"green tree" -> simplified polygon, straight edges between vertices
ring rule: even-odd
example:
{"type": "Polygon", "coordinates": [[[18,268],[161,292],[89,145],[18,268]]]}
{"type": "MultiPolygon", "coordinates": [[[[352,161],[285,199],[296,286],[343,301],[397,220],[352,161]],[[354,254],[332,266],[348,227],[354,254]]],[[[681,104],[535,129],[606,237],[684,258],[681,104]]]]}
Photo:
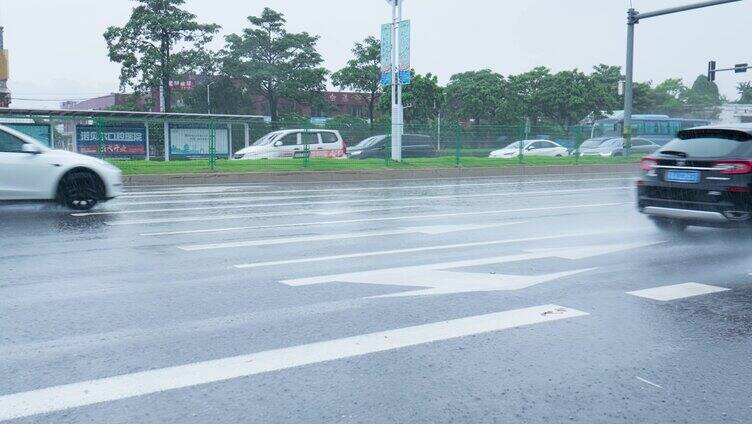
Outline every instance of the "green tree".
{"type": "Polygon", "coordinates": [[[248,16],[250,27],[243,30],[242,34],[233,34],[226,37],[227,45],[225,50],[224,73],[242,82],[254,94],[261,95],[267,100],[272,120],[277,121],[279,100],[284,97],[291,100],[302,101],[310,100],[324,90],[324,84],[327,71],[319,65],[324,61],[315,48],[319,37],[305,33],[289,33],[285,28],[286,21],[282,14],[266,7],[260,16],[248,16]]]}
{"type": "MultiPolygon", "coordinates": [[[[437,76],[430,73],[423,75],[417,74],[413,69],[411,84],[403,86],[403,101],[405,122],[409,124],[424,124],[432,122],[436,119],[440,111],[444,110],[445,94],[445,89],[439,85],[437,76]]],[[[377,110],[385,117],[391,117],[391,96],[383,95],[378,102],[377,110]]]]}
{"type": "Polygon", "coordinates": [[[446,88],[446,104],[452,117],[459,119],[473,119],[476,124],[498,122],[498,108],[500,99],[504,97],[505,85],[506,81],[503,76],[490,70],[486,70],[464,72],[452,76],[446,88]]]}
{"type": "Polygon", "coordinates": [[[687,102],[691,105],[701,106],[719,106],[723,103],[723,99],[720,95],[718,86],[713,82],[709,81],[706,76],[702,75],[697,77],[692,86],[686,93],[687,102]]]}
{"type": "Polygon", "coordinates": [[[610,114],[615,110],[622,109],[623,105],[623,99],[619,96],[618,91],[619,82],[624,78],[621,71],[621,67],[601,64],[594,67],[592,72],[589,77],[593,85],[594,92],[593,95],[598,98],[602,108],[594,116],[598,117],[603,112],[610,114]]]}
{"type": "Polygon", "coordinates": [[[686,93],[687,114],[693,117],[709,119],[717,119],[721,112],[720,106],[724,103],[724,98],[720,95],[718,87],[715,83],[708,80],[706,76],[700,74],[696,79],[691,88],[686,93]]]}
{"type": "Polygon", "coordinates": [[[213,114],[238,114],[243,115],[252,113],[252,105],[247,87],[229,77],[224,75],[220,75],[197,85],[194,89],[183,94],[182,101],[183,105],[179,111],[189,113],[207,113],[209,105],[207,102],[207,84],[211,83],[210,90],[210,109],[213,114]]]}
{"type": "Polygon", "coordinates": [[[220,26],[213,24],[201,24],[196,21],[196,16],[181,8],[185,0],[135,0],[140,4],[133,9],[129,21],[122,27],[109,26],[104,35],[108,48],[109,59],[113,62],[121,64],[120,83],[122,88],[129,86],[138,92],[145,92],[154,87],[161,87],[164,91],[165,111],[171,111],[171,94],[169,82],[177,76],[200,69],[211,61],[211,56],[205,48],[219,30],[220,26]]]}
{"type": "Polygon", "coordinates": [[[740,95],[740,97],[737,102],[741,104],[752,104],[752,82],[746,82],[737,84],[737,89],[740,95]]]}
{"type": "Polygon", "coordinates": [[[516,118],[516,122],[510,122],[518,124],[528,117],[534,123],[538,122],[542,119],[543,113],[542,106],[545,100],[542,93],[543,83],[551,76],[549,68],[544,67],[536,67],[530,71],[516,75],[511,75],[508,77],[509,85],[509,96],[507,100],[508,107],[516,118]]]}
{"type": "Polygon", "coordinates": [[[565,129],[573,126],[592,113],[601,111],[606,106],[603,101],[594,90],[593,84],[590,78],[582,72],[576,69],[571,71],[564,71],[548,76],[541,81],[540,94],[540,109],[543,117],[565,129]]]}
{"type": "Polygon", "coordinates": [[[380,56],[381,52],[380,43],[376,38],[371,36],[355,44],[352,51],[354,57],[348,61],[346,66],[332,75],[332,83],[339,88],[344,90],[348,89],[358,92],[368,106],[369,116],[369,122],[374,123],[374,111],[377,102],[382,93],[380,79],[380,56]]]}

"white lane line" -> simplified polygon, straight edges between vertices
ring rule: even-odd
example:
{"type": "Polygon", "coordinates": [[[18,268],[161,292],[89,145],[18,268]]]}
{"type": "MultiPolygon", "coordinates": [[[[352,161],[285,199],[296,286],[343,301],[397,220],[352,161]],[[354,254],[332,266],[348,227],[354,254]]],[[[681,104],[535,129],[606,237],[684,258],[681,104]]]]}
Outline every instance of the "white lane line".
{"type": "MultiPolygon", "coordinates": [[[[637,176],[638,170],[633,171],[605,172],[584,172],[576,174],[566,173],[535,175],[526,175],[522,174],[501,176],[446,177],[426,177],[409,179],[410,181],[419,182],[425,182],[448,181],[458,183],[477,181],[495,181],[510,180],[522,178],[530,179],[541,178],[572,178],[573,176],[586,177],[612,177],[620,175],[626,178],[637,176]]],[[[377,179],[342,181],[308,181],[253,183],[233,183],[232,187],[252,187],[256,186],[267,187],[289,186],[290,184],[315,186],[328,185],[338,185],[338,186],[371,184],[380,183],[394,183],[402,181],[402,179],[377,179]]],[[[162,185],[128,185],[124,187],[126,191],[151,188],[156,189],[178,189],[182,187],[188,187],[194,189],[221,187],[227,187],[227,184],[208,183],[204,184],[193,184],[189,186],[183,186],[174,184],[162,185]]]]}
{"type": "Polygon", "coordinates": [[[274,201],[290,200],[335,198],[337,195],[314,195],[287,196],[270,196],[266,197],[254,196],[209,198],[193,199],[166,200],[154,201],[138,201],[134,202],[128,201],[117,201],[115,204],[119,206],[142,206],[168,204],[185,204],[208,203],[227,203],[257,201],[255,202],[275,200],[274,201]]]}
{"type": "Polygon", "coordinates": [[[163,224],[212,221],[234,219],[250,219],[274,217],[280,217],[303,216],[311,215],[316,216],[332,216],[359,213],[399,210],[410,209],[414,206],[393,206],[395,207],[371,208],[350,208],[323,210],[283,212],[274,212],[247,214],[219,215],[208,215],[170,218],[114,221],[108,221],[105,225],[112,226],[140,225],[149,224],[163,224]]]}
{"type": "Polygon", "coordinates": [[[622,181],[625,177],[620,178],[573,179],[565,180],[540,180],[512,181],[469,184],[410,185],[406,186],[384,187],[365,187],[343,188],[310,189],[302,190],[277,190],[247,191],[240,189],[221,191],[178,193],[139,194],[135,195],[128,194],[120,197],[124,199],[156,197],[176,197],[210,195],[241,194],[281,194],[304,193],[327,193],[374,191],[386,191],[428,189],[463,188],[534,184],[576,183],[583,182],[622,181]]]}
{"type": "Polygon", "coordinates": [[[434,226],[414,227],[380,231],[366,231],[350,233],[274,238],[231,242],[208,244],[198,244],[178,246],[178,249],[186,251],[201,251],[231,248],[262,246],[297,243],[338,240],[384,236],[388,235],[417,234],[435,235],[444,234],[455,232],[461,232],[523,224],[524,222],[519,221],[515,222],[510,222],[487,224],[475,224],[434,226]]]}
{"type": "Polygon", "coordinates": [[[585,316],[589,313],[556,305],[543,305],[533,307],[426,324],[273,350],[122,375],[0,396],[0,421],[15,419],[167,391],[229,380],[288,369],[421,345],[526,326],[585,316]]]}
{"type": "Polygon", "coordinates": [[[645,379],[638,376],[635,377],[635,378],[640,381],[647,384],[660,389],[663,389],[663,387],[657,384],[645,379]]]}
{"type": "MultiPolygon", "coordinates": [[[[380,222],[401,220],[422,219],[468,216],[493,215],[507,213],[515,213],[575,209],[608,207],[628,205],[632,206],[633,202],[624,202],[620,203],[610,203],[564,206],[558,206],[512,209],[471,212],[445,213],[439,214],[409,215],[390,217],[369,218],[328,221],[318,221],[298,223],[234,227],[197,230],[191,230],[145,233],[139,235],[143,236],[163,236],[213,233],[249,230],[281,228],[305,227],[370,222],[380,222]]],[[[212,219],[211,217],[201,218],[191,218],[192,221],[231,219],[253,217],[246,215],[231,215],[212,219]]],[[[144,220],[142,221],[126,221],[126,223],[163,223],[165,220],[144,220]]],[[[126,225],[114,222],[107,225],[126,225]]]]}
{"type": "Polygon", "coordinates": [[[704,295],[721,292],[729,291],[731,289],[709,285],[694,283],[687,283],[683,284],[673,285],[628,292],[627,294],[648,299],[661,301],[665,302],[675,300],[704,295]]]}
{"type": "Polygon", "coordinates": [[[233,205],[181,208],[109,211],[81,213],[74,213],[70,216],[80,217],[104,215],[141,214],[156,213],[213,210],[244,209],[295,206],[307,206],[341,204],[374,203],[404,201],[482,198],[493,197],[507,197],[533,195],[559,195],[606,191],[632,190],[632,187],[618,186],[596,188],[553,190],[510,192],[500,193],[487,193],[460,195],[442,195],[424,196],[418,195],[414,196],[364,199],[329,201],[299,202],[233,205]]]}
{"type": "Polygon", "coordinates": [[[252,263],[235,265],[234,267],[238,269],[244,269],[293,264],[335,260],[379,256],[396,254],[457,249],[471,247],[488,246],[517,243],[540,241],[545,241],[569,238],[595,236],[636,232],[629,230],[619,230],[621,231],[603,232],[579,233],[536,237],[496,240],[481,242],[477,242],[458,244],[441,245],[425,247],[391,250],[378,251],[359,253],[296,259],[252,263]]]}

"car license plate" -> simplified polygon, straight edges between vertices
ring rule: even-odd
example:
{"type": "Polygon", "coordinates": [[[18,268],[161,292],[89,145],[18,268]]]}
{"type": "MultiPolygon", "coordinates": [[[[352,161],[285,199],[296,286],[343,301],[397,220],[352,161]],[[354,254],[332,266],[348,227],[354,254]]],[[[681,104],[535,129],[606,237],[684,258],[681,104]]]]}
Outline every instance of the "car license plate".
{"type": "Polygon", "coordinates": [[[688,183],[700,183],[700,172],[696,171],[673,170],[669,170],[665,176],[665,180],[669,182],[688,183]]]}

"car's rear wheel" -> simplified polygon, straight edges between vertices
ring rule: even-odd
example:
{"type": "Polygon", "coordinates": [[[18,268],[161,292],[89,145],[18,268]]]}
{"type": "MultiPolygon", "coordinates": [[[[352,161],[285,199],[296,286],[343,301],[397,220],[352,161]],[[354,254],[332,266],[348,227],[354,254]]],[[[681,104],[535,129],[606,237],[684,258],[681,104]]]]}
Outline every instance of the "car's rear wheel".
{"type": "Polygon", "coordinates": [[[61,181],[58,188],[58,198],[63,205],[74,210],[84,211],[92,209],[103,197],[104,188],[102,183],[98,176],[92,172],[87,170],[74,170],[65,175],[61,181]]]}
{"type": "Polygon", "coordinates": [[[688,225],[680,221],[668,219],[656,218],[653,221],[657,228],[662,231],[674,233],[680,233],[685,231],[688,225]]]}

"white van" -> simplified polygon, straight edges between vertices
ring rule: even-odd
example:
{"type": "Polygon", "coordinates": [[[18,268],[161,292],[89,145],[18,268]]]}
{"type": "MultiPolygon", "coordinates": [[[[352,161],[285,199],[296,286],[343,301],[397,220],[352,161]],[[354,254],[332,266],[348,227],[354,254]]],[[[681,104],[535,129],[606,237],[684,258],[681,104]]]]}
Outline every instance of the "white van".
{"type": "Polygon", "coordinates": [[[262,137],[250,146],[240,150],[234,154],[234,159],[242,160],[287,158],[302,157],[308,154],[312,157],[320,157],[341,158],[346,156],[346,146],[339,132],[334,130],[312,129],[308,130],[302,129],[293,129],[272,132],[262,137]]]}

